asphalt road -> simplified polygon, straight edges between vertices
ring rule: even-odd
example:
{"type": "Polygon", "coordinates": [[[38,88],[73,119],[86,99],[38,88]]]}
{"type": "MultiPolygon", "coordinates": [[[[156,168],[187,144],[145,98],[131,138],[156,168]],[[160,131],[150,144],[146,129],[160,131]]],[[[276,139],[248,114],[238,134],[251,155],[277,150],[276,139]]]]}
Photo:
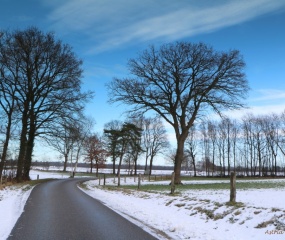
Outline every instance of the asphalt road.
{"type": "Polygon", "coordinates": [[[151,235],[113,211],[98,201],[89,196],[80,190],[75,186],[83,179],[66,179],[64,180],[57,180],[51,181],[37,185],[32,191],[28,199],[23,212],[9,236],[8,240],[113,240],[151,240],[156,238],[151,235]]]}

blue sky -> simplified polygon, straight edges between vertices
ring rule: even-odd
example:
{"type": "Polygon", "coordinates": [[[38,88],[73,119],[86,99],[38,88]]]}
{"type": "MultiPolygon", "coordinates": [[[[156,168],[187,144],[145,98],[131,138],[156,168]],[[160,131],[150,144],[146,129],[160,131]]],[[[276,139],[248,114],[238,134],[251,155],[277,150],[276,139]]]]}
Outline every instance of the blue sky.
{"type": "MultiPolygon", "coordinates": [[[[121,114],[128,106],[109,105],[105,83],[109,81],[114,77],[122,77],[127,75],[126,64],[129,58],[136,57],[138,53],[153,44],[158,46],[162,44],[179,40],[195,42],[201,41],[211,45],[218,50],[239,49],[243,55],[247,65],[246,72],[251,89],[247,103],[251,107],[248,111],[256,114],[279,113],[285,109],[285,0],[279,0],[182,0],[177,1],[169,0],[146,0],[142,1],[130,0],[29,0],[22,1],[15,0],[1,0],[0,17],[0,29],[23,29],[30,26],[35,26],[44,31],[53,31],[60,40],[71,45],[78,57],[84,61],[84,69],[83,88],[95,91],[96,95],[93,101],[87,107],[87,111],[96,121],[95,131],[102,131],[103,125],[112,120],[122,118],[121,114]]],[[[231,116],[240,116],[242,113],[231,113],[231,116]]]]}

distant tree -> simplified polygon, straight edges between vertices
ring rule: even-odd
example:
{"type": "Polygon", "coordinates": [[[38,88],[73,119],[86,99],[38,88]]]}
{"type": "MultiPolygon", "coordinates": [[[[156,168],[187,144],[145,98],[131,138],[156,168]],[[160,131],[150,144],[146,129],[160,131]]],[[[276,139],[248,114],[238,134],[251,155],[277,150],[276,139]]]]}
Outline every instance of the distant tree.
{"type": "Polygon", "coordinates": [[[96,176],[98,176],[99,167],[102,167],[105,163],[106,160],[108,156],[108,151],[105,149],[104,142],[101,137],[97,134],[92,134],[85,139],[84,147],[85,153],[85,161],[89,163],[90,163],[90,172],[92,173],[93,166],[97,167],[96,168],[96,176]]]}
{"type": "MultiPolygon", "coordinates": [[[[85,144],[86,140],[91,133],[91,130],[93,126],[93,120],[90,118],[89,118],[82,116],[82,117],[79,121],[75,122],[75,124],[72,129],[73,129],[72,136],[72,141],[73,143],[71,151],[71,154],[72,156],[75,151],[75,161],[74,166],[72,166],[73,175],[72,176],[74,177],[76,173],[78,162],[85,144]]],[[[73,165],[72,161],[72,157],[71,160],[71,165],[73,165]]]]}
{"type": "Polygon", "coordinates": [[[212,109],[220,114],[223,109],[237,109],[245,107],[241,100],[245,98],[249,88],[248,83],[243,72],[245,64],[238,50],[232,50],[228,52],[220,52],[213,50],[213,48],[202,43],[195,44],[184,42],[175,42],[177,43],[163,45],[158,49],[152,46],[141,54],[135,59],[129,60],[128,65],[131,76],[122,79],[114,78],[108,85],[110,96],[110,102],[122,102],[133,107],[131,111],[139,111],[146,112],[150,110],[155,112],[159,115],[174,128],[177,142],[177,148],[174,165],[175,177],[175,184],[181,183],[180,177],[181,167],[184,151],[184,144],[190,129],[193,125],[196,119],[207,110],[212,109]]]}
{"type": "Polygon", "coordinates": [[[207,124],[208,125],[206,121],[202,121],[200,125],[201,141],[201,146],[202,152],[203,158],[202,156],[203,162],[203,166],[205,169],[205,173],[206,171],[207,176],[209,176],[210,168],[210,138],[209,133],[207,128],[207,124]]]}
{"type": "Polygon", "coordinates": [[[119,145],[120,133],[122,126],[123,123],[119,121],[114,120],[104,125],[104,135],[106,140],[108,152],[112,159],[113,165],[113,174],[115,174],[116,159],[119,157],[119,145]]]}
{"type": "Polygon", "coordinates": [[[122,138],[124,142],[126,139],[127,147],[127,151],[130,157],[130,160],[133,162],[134,166],[134,174],[137,175],[137,164],[139,155],[143,152],[143,150],[141,144],[142,133],[142,129],[136,125],[131,123],[126,123],[123,125],[122,132],[122,138]]]}
{"type": "Polygon", "coordinates": [[[109,152],[112,157],[113,165],[113,174],[115,171],[115,161],[117,157],[119,159],[117,171],[117,175],[119,175],[124,158],[128,155],[128,161],[133,161],[135,168],[135,174],[137,169],[137,162],[138,156],[141,151],[140,141],[141,137],[141,129],[134,124],[127,122],[123,123],[122,125],[118,125],[119,122],[112,122],[108,124],[108,129],[104,128],[104,133],[108,140],[108,148],[109,152]]]}
{"type": "Polygon", "coordinates": [[[190,130],[189,134],[186,140],[186,148],[185,152],[188,159],[193,167],[194,175],[195,178],[197,176],[196,163],[196,157],[198,149],[198,140],[199,142],[196,126],[195,128],[195,124],[190,130]]]}
{"type": "Polygon", "coordinates": [[[91,92],[84,93],[81,91],[82,61],[78,59],[72,51],[71,47],[58,40],[56,40],[53,33],[44,33],[34,27],[24,30],[17,30],[13,32],[5,32],[1,39],[1,55],[0,62],[1,74],[6,77],[4,78],[16,82],[15,97],[17,109],[21,115],[21,128],[19,154],[17,168],[17,180],[29,179],[29,173],[31,165],[33,151],[36,137],[47,133],[61,116],[68,116],[84,108],[84,105],[88,98],[93,97],[91,92]]]}
{"type": "Polygon", "coordinates": [[[142,145],[144,149],[146,157],[145,160],[145,171],[147,170],[148,162],[149,159],[149,173],[147,174],[151,175],[152,171],[153,161],[155,157],[156,156],[164,150],[168,149],[170,145],[169,140],[168,142],[166,130],[162,122],[160,117],[154,117],[152,118],[144,118],[142,122],[143,122],[142,126],[143,130],[142,139],[142,145]]]}
{"type": "Polygon", "coordinates": [[[214,170],[215,164],[216,147],[217,143],[217,123],[213,121],[208,121],[207,126],[208,131],[209,139],[211,143],[211,149],[212,153],[211,156],[212,160],[212,164],[211,164],[213,168],[212,169],[212,176],[214,175],[215,169],[214,170]]]}
{"type": "Polygon", "coordinates": [[[45,140],[49,146],[56,150],[61,155],[64,157],[63,171],[66,172],[70,153],[73,148],[74,142],[74,135],[76,130],[74,129],[75,123],[72,121],[63,121],[55,128],[47,135],[49,136],[45,136],[45,140]]]}

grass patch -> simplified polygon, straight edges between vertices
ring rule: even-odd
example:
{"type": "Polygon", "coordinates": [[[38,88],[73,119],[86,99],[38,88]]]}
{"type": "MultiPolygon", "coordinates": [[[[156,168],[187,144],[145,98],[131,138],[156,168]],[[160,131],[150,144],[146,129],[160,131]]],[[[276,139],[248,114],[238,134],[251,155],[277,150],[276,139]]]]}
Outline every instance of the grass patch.
{"type": "Polygon", "coordinates": [[[173,202],[177,199],[173,199],[171,200],[164,205],[169,206],[171,203],[172,205],[172,201],[173,202]]]}
{"type": "Polygon", "coordinates": [[[241,214],[241,211],[240,210],[236,210],[238,211],[234,212],[234,216],[235,214],[236,216],[241,214]]]}
{"type": "Polygon", "coordinates": [[[85,182],[81,182],[77,185],[79,185],[79,187],[85,190],[89,190],[89,188],[88,188],[86,183],[85,182]]]}
{"type": "Polygon", "coordinates": [[[9,182],[8,182],[5,184],[1,185],[2,188],[0,190],[6,187],[12,187],[12,186],[16,188],[22,188],[23,191],[27,191],[29,190],[36,185],[42,183],[53,180],[55,179],[39,179],[41,180],[36,180],[24,181],[19,183],[15,181],[9,182]]]}
{"type": "Polygon", "coordinates": [[[282,211],[282,210],[278,208],[274,208],[274,207],[270,210],[273,212],[275,212],[282,211]]]}
{"type": "MultiPolygon", "coordinates": [[[[176,185],[176,189],[175,192],[179,192],[187,190],[229,190],[230,188],[230,183],[228,182],[212,183],[198,183],[192,184],[190,180],[190,183],[185,183],[182,185],[176,185]]],[[[243,190],[250,189],[258,189],[279,188],[285,188],[285,180],[284,182],[280,182],[272,181],[268,180],[270,181],[261,181],[263,182],[258,181],[244,182],[245,181],[237,182],[236,185],[237,190],[241,190],[242,188],[243,190]]],[[[140,190],[156,192],[170,191],[170,185],[166,184],[159,184],[159,180],[157,184],[147,184],[141,183],[140,190]]],[[[121,186],[119,187],[124,188],[133,189],[133,190],[137,189],[137,185],[124,185],[121,181],[121,186]]]]}
{"type": "Polygon", "coordinates": [[[245,206],[244,203],[240,202],[228,202],[227,201],[226,206],[233,207],[237,209],[237,208],[241,208],[245,206]]]}
{"type": "Polygon", "coordinates": [[[192,210],[197,210],[193,213],[197,214],[198,213],[204,214],[206,215],[208,219],[212,219],[212,220],[216,221],[220,219],[222,219],[227,216],[227,215],[231,213],[230,211],[226,211],[222,213],[219,213],[215,214],[215,210],[212,210],[200,207],[197,207],[192,210]]]}
{"type": "Polygon", "coordinates": [[[269,225],[273,224],[275,222],[272,220],[270,220],[268,221],[263,222],[259,224],[254,228],[265,228],[269,225]]]}
{"type": "Polygon", "coordinates": [[[175,206],[181,208],[179,207],[183,207],[187,204],[184,203],[180,203],[182,204],[175,204],[175,206]]]}

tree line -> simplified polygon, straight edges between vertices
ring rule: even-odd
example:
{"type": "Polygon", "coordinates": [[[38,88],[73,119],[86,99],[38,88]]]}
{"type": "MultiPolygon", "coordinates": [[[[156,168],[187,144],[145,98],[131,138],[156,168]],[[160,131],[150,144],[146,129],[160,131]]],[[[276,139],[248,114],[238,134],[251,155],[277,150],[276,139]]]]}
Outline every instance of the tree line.
{"type": "Polygon", "coordinates": [[[285,175],[285,112],[280,114],[258,115],[249,114],[244,116],[241,120],[234,120],[229,118],[225,118],[219,121],[211,120],[203,120],[192,128],[186,141],[184,165],[185,167],[194,171],[195,176],[197,173],[197,163],[203,163],[198,166],[204,170],[208,176],[223,176],[230,175],[230,171],[234,171],[241,175],[248,176],[270,176],[285,175]]]}

